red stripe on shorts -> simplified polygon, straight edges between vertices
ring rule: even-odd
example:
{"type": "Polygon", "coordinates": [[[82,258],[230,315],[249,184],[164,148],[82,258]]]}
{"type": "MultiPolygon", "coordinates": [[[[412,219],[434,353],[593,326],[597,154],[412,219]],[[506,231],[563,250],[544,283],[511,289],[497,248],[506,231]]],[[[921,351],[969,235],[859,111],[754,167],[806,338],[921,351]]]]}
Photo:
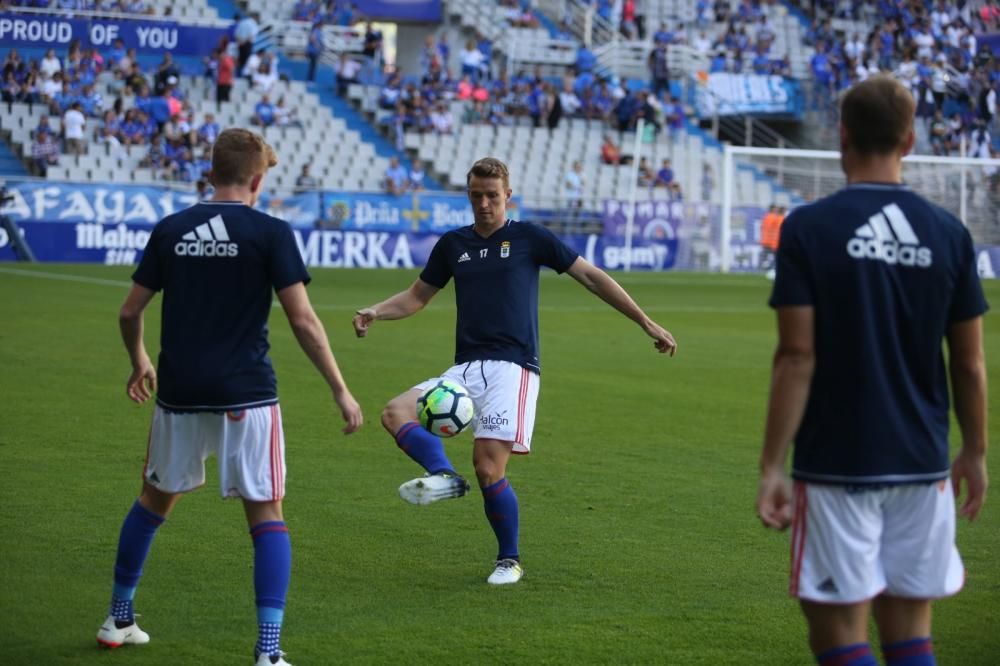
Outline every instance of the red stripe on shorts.
{"type": "Polygon", "coordinates": [[[272,500],[276,500],[280,499],[280,477],[279,454],[277,427],[278,427],[276,406],[271,405],[271,414],[270,453],[272,488],[272,500]]]}
{"type": "Polygon", "coordinates": [[[806,486],[805,482],[795,481],[794,486],[794,513],[791,540],[791,576],[789,590],[791,596],[798,596],[800,576],[806,536],[806,525],[807,503],[806,486]]]}
{"type": "Polygon", "coordinates": [[[529,370],[522,368],[521,380],[519,392],[517,422],[517,429],[515,438],[515,442],[519,444],[523,444],[524,438],[524,421],[527,395],[529,383],[529,370]]]}

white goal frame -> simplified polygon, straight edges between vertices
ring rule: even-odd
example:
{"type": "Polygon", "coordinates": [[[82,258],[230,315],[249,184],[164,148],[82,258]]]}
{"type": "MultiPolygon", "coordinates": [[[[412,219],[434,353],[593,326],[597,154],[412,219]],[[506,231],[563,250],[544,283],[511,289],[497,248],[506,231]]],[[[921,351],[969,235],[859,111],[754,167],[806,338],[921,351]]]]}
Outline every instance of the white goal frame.
{"type": "MultiPolygon", "coordinates": [[[[721,179],[721,227],[719,252],[721,273],[729,272],[732,263],[731,248],[732,229],[731,225],[734,203],[735,183],[736,160],[742,157],[764,156],[777,159],[780,164],[782,158],[792,158],[822,160],[837,164],[840,156],[839,151],[828,151],[735,146],[724,143],[721,179]]],[[[969,201],[967,183],[974,170],[986,167],[1000,167],[1000,159],[965,157],[948,157],[928,155],[910,155],[904,158],[904,163],[920,163],[954,167],[960,167],[959,207],[952,212],[967,225],[969,201]]]]}

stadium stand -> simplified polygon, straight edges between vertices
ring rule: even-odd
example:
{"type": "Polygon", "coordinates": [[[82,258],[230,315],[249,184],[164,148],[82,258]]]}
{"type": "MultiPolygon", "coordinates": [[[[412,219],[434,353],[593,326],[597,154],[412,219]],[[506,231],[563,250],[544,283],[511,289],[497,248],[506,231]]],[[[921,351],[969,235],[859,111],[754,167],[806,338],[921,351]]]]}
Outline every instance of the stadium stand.
{"type": "MultiPolygon", "coordinates": [[[[272,189],[279,191],[291,190],[303,164],[308,164],[324,189],[378,190],[388,160],[377,157],[372,146],[362,141],[356,131],[347,129],[344,119],[334,118],[318,101],[315,94],[306,92],[304,82],[290,81],[277,84],[295,109],[301,126],[265,127],[262,132],[275,146],[280,162],[270,177],[272,189]],[[308,136],[336,137],[336,141],[313,141],[308,136]]],[[[58,165],[49,169],[48,178],[53,179],[88,181],[122,181],[124,177],[133,182],[148,184],[163,179],[156,169],[141,165],[149,150],[145,145],[116,148],[89,141],[87,149],[81,156],[61,155],[58,165]]],[[[244,78],[236,81],[231,102],[218,109],[214,99],[214,84],[201,77],[185,76],[181,78],[194,116],[189,123],[196,127],[211,113],[222,127],[249,125],[251,112],[263,94],[252,90],[244,78]]],[[[31,133],[41,116],[47,113],[45,106],[14,103],[10,115],[5,115],[0,129],[10,132],[11,143],[20,147],[25,158],[31,155],[31,133]]],[[[54,128],[58,131],[59,120],[51,119],[54,128]]]]}
{"type": "MultiPolygon", "coordinates": [[[[312,21],[322,21],[325,49],[322,62],[333,65],[344,52],[364,64],[360,84],[350,85],[348,97],[369,121],[392,140],[400,154],[421,159],[447,188],[461,189],[468,163],[487,152],[526,166],[514,174],[514,186],[530,207],[559,208],[564,174],[579,160],[592,197],[584,205],[593,212],[603,198],[631,196],[632,169],[599,163],[600,141],[610,126],[625,153],[634,151],[634,120],[637,114],[666,127],[642,141],[642,155],[654,168],[665,158],[672,159],[681,197],[719,202],[722,147],[685,114],[674,124],[672,94],[686,101],[692,75],[700,71],[779,71],[813,82],[829,69],[829,86],[818,94],[814,85],[808,95],[815,105],[805,120],[829,129],[835,93],[864,72],[847,66],[853,34],[876,50],[880,26],[897,19],[900,25],[918,25],[922,16],[936,17],[934,37],[946,63],[950,83],[941,99],[945,105],[966,99],[959,118],[967,146],[982,146],[971,139],[976,110],[968,100],[996,70],[992,63],[978,62],[955,26],[960,21],[985,27],[988,21],[977,19],[982,2],[960,9],[951,1],[933,13],[916,3],[834,2],[754,2],[750,0],[661,0],[645,3],[644,16],[612,17],[609,3],[588,4],[575,0],[541,0],[533,5],[536,16],[521,22],[516,7],[491,0],[447,0],[445,27],[428,31],[428,48],[421,56],[420,70],[383,84],[380,63],[368,57],[364,25],[349,4],[283,0],[248,0],[246,10],[266,16],[262,32],[283,57],[304,54],[312,21]],[[633,109],[626,123],[617,123],[617,102],[652,86],[649,55],[655,43],[667,43],[670,90],[650,111],[633,109]],[[535,87],[543,104],[551,104],[568,78],[576,99],[556,122],[532,121],[525,101],[535,87]],[[462,70],[461,51],[467,37],[482,51],[493,79],[478,88],[474,74],[465,82],[455,81],[462,70]],[[454,129],[449,135],[435,132],[430,114],[444,103],[454,129]],[[602,103],[601,81],[622,90],[602,103]],[[410,102],[412,96],[425,99],[413,113],[410,102]],[[758,50],[762,60],[755,62],[745,55],[758,50]],[[911,11],[913,20],[891,14],[911,11]],[[436,37],[449,34],[451,47],[436,37]],[[715,187],[704,186],[708,172],[715,187]],[[441,71],[431,71],[435,58],[441,71]]],[[[290,189],[307,162],[322,188],[379,191],[391,154],[380,155],[356,125],[337,115],[300,81],[280,81],[270,95],[272,103],[281,95],[300,123],[263,129],[276,142],[283,165],[273,175],[276,189],[290,189]],[[315,152],[307,136],[338,137],[338,142],[323,141],[315,152]]],[[[115,179],[126,173],[135,182],[153,182],[164,174],[144,164],[149,150],[135,146],[123,151],[90,141],[82,156],[61,155],[49,178],[115,179]]],[[[231,102],[217,108],[210,80],[185,74],[180,82],[194,127],[211,111],[220,124],[247,124],[263,93],[238,79],[231,102]]],[[[795,204],[802,196],[746,162],[737,167],[736,199],[749,205],[795,204]]],[[[31,132],[45,109],[16,103],[0,125],[26,160],[32,158],[31,132]]],[[[214,10],[202,0],[158,1],[143,4],[153,12],[212,18],[214,10]]],[[[897,71],[917,33],[899,29],[888,52],[875,66],[897,71]]],[[[943,191],[954,184],[929,166],[913,169],[913,182],[943,191]]],[[[915,95],[933,91],[938,51],[932,51],[932,69],[914,78],[915,95]]],[[[641,186],[638,199],[676,197],[678,191],[641,186]]],[[[108,104],[117,97],[111,81],[99,76],[97,90],[108,104]]],[[[929,121],[921,124],[921,147],[930,152],[929,121]]],[[[979,188],[976,202],[986,207],[989,188],[979,188]]]]}

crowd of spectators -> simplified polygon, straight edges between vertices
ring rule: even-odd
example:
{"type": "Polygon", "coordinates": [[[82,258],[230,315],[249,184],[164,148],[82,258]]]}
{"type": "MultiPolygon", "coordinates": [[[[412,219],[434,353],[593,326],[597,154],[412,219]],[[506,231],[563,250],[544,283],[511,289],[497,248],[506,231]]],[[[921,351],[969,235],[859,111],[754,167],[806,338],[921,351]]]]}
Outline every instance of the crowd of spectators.
{"type": "Polygon", "coordinates": [[[992,0],[985,2],[977,12],[964,0],[933,0],[927,3],[901,0],[851,1],[819,2],[807,39],[817,49],[811,64],[816,96],[813,103],[822,108],[833,109],[835,94],[878,72],[891,72],[914,94],[924,139],[918,148],[940,155],[955,155],[964,147],[967,155],[989,157],[992,153],[990,130],[996,130],[997,98],[1000,87],[1000,68],[989,46],[978,42],[976,34],[998,30],[1000,12],[992,0]],[[869,31],[838,32],[833,26],[835,17],[875,26],[869,31]]]}
{"type": "Polygon", "coordinates": [[[16,49],[9,50],[2,63],[3,101],[7,103],[19,102],[45,106],[48,112],[31,131],[33,166],[38,174],[45,175],[48,167],[57,164],[61,154],[83,155],[90,145],[103,146],[109,155],[134,154],[134,150],[142,151],[141,166],[152,168],[161,179],[196,182],[202,179],[210,164],[210,149],[221,129],[212,114],[206,114],[199,125],[180,83],[182,73],[168,51],[154,67],[144,70],[133,49],[126,49],[120,39],[107,50],[85,49],[77,42],[72,43],[62,59],[50,48],[41,59],[25,61],[16,49]],[[107,90],[113,93],[106,98],[100,90],[107,90]],[[60,119],[57,128],[50,118],[60,119]]]}
{"type": "Polygon", "coordinates": [[[452,133],[457,119],[466,124],[512,125],[525,123],[537,127],[557,128],[567,117],[594,120],[619,131],[633,131],[640,118],[657,131],[666,126],[675,132],[684,125],[684,107],[676,97],[672,97],[666,84],[654,90],[625,86],[619,78],[598,76],[589,68],[574,67],[563,77],[544,76],[539,66],[530,72],[522,69],[511,76],[505,71],[493,72],[484,51],[484,40],[469,40],[462,53],[459,77],[455,79],[447,67],[447,44],[429,35],[421,57],[423,71],[420,77],[405,77],[398,72],[388,72],[379,94],[378,107],[391,112],[383,122],[401,147],[406,132],[452,133]],[[452,101],[464,102],[460,118],[455,119],[449,108],[452,101]]]}

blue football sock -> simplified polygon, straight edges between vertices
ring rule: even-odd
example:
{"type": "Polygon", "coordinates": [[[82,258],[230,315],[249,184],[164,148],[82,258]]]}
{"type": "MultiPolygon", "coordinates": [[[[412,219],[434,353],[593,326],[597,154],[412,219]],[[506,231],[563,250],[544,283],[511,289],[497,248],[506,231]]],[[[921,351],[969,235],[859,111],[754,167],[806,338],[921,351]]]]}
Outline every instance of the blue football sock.
{"type": "Polygon", "coordinates": [[[922,637],[881,646],[884,658],[887,666],[935,666],[936,662],[931,637],[922,637]]]}
{"type": "Polygon", "coordinates": [[[817,662],[820,666],[879,666],[872,652],[870,646],[865,642],[851,645],[834,648],[816,656],[817,662]]]}
{"type": "Polygon", "coordinates": [[[505,478],[482,489],[485,513],[497,538],[498,546],[498,560],[508,558],[519,559],[518,542],[519,516],[518,498],[505,478]]]}
{"type": "Polygon", "coordinates": [[[441,439],[420,426],[418,422],[412,421],[403,425],[395,435],[395,439],[399,448],[428,472],[434,474],[445,472],[455,474],[454,468],[447,457],[441,439]]]}
{"type": "Polygon", "coordinates": [[[253,540],[255,554],[254,567],[254,577],[259,635],[255,650],[255,657],[263,653],[274,655],[278,654],[280,647],[280,635],[291,568],[291,546],[286,524],[282,521],[270,521],[257,524],[249,531],[253,540]]]}
{"type": "Polygon", "coordinates": [[[110,613],[116,621],[130,623],[134,620],[133,603],[134,595],[143,570],[143,566],[156,532],[165,519],[161,516],[142,506],[137,499],[122,523],[120,534],[114,573],[114,584],[110,609],[110,613]]]}

